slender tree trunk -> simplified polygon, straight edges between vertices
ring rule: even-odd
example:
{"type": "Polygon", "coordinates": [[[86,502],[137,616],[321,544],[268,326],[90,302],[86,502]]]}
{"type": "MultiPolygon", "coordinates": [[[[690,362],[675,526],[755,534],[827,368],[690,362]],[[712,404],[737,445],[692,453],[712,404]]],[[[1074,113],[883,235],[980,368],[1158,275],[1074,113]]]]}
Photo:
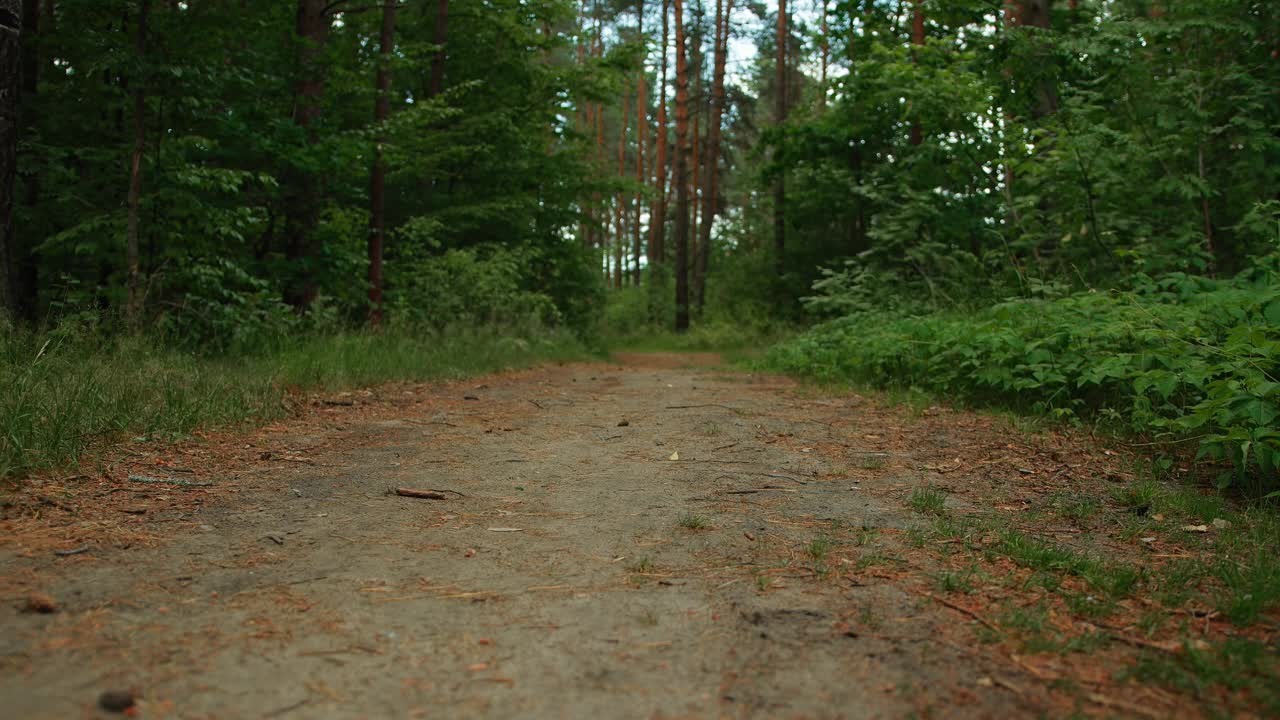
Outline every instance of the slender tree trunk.
{"type": "MultiPolygon", "coordinates": [[[[623,219],[626,214],[625,199],[625,193],[619,192],[615,197],[616,218],[615,257],[615,268],[614,285],[615,289],[622,289],[624,276],[623,259],[625,254],[626,240],[623,224],[623,219]]],[[[620,180],[625,178],[627,174],[625,159],[626,137],[629,115],[628,95],[624,92],[622,99],[622,106],[619,115],[618,141],[617,148],[617,171],[620,180]]]]}
{"type": "MultiPolygon", "coordinates": [[[[644,36],[644,0],[638,0],[637,9],[637,32],[641,42],[645,44],[645,51],[642,58],[637,86],[636,125],[637,135],[636,178],[638,187],[643,187],[645,183],[647,134],[648,122],[647,116],[648,102],[646,94],[646,72],[644,60],[648,57],[647,43],[644,36]]],[[[642,195],[638,194],[634,197],[633,244],[633,271],[632,284],[637,287],[641,285],[641,274],[640,265],[643,252],[641,236],[642,195]]]]}
{"type": "Polygon", "coordinates": [[[828,73],[830,57],[830,50],[828,16],[827,0],[819,0],[820,8],[820,27],[821,37],[820,60],[820,80],[819,107],[820,111],[824,111],[827,103],[828,81],[828,73]]]}
{"type": "MultiPolygon", "coordinates": [[[[369,324],[373,327],[379,327],[383,320],[383,260],[385,236],[385,182],[386,166],[382,148],[385,138],[380,131],[375,139],[374,160],[370,183],[370,232],[368,240],[369,318],[369,324]]],[[[390,89],[391,75],[390,62],[394,47],[397,1],[389,1],[384,5],[380,34],[379,60],[375,78],[375,98],[374,121],[379,126],[390,117],[390,89]]]]}
{"type": "MultiPolygon", "coordinates": [[[[578,27],[579,35],[575,44],[577,63],[580,70],[585,66],[586,44],[583,40],[585,29],[582,24],[581,18],[586,16],[586,4],[584,0],[578,27]]],[[[582,103],[577,106],[575,114],[576,126],[585,136],[586,130],[591,126],[592,120],[590,103],[582,103]]],[[[592,210],[589,203],[584,203],[583,216],[579,221],[578,228],[578,237],[584,248],[590,248],[590,230],[585,217],[589,217],[592,210]]]]}
{"type": "Polygon", "coordinates": [[[674,0],[676,55],[676,140],[675,169],[673,181],[676,188],[676,307],[675,332],[685,332],[689,326],[689,242],[690,238],[689,217],[689,159],[691,152],[689,125],[689,85],[685,30],[683,24],[683,0],[674,0]]]}
{"type": "MultiPolygon", "coordinates": [[[[778,0],[776,40],[775,85],[775,122],[780,127],[786,122],[788,106],[787,102],[787,49],[789,33],[786,0],[778,0]]],[[[780,168],[774,186],[774,233],[776,261],[780,270],[783,262],[785,247],[785,203],[786,199],[785,182],[785,172],[780,168]]]]}
{"type": "Polygon", "coordinates": [[[690,244],[689,248],[690,258],[690,270],[692,274],[694,259],[697,253],[697,240],[699,236],[699,212],[700,206],[698,195],[698,182],[701,176],[701,157],[700,128],[701,112],[693,112],[691,120],[691,156],[688,175],[688,189],[690,200],[690,244]]]}
{"type": "Polygon", "coordinates": [[[705,287],[710,255],[711,237],[718,206],[718,189],[721,128],[725,99],[724,83],[726,68],[728,36],[734,0],[717,0],[716,19],[716,30],[714,36],[714,66],[712,84],[710,117],[708,123],[705,156],[705,180],[702,202],[703,209],[700,236],[694,270],[694,302],[699,316],[705,305],[705,287]]]}
{"type": "Polygon", "coordinates": [[[20,253],[15,237],[12,217],[16,172],[18,129],[18,104],[22,75],[22,17],[19,0],[0,0],[0,289],[5,309],[16,317],[20,314],[19,257],[20,253]]]}
{"type": "MultiPolygon", "coordinates": [[[[127,232],[126,236],[127,284],[128,295],[126,310],[126,317],[129,324],[135,327],[139,321],[141,309],[141,292],[139,272],[139,208],[142,184],[142,162],[145,150],[145,91],[146,83],[142,77],[134,77],[133,82],[133,127],[134,141],[130,169],[130,180],[127,201],[127,232]]],[[[145,62],[146,46],[150,8],[150,0],[141,0],[137,22],[135,48],[139,62],[145,62]]]]}
{"type": "Polygon", "coordinates": [[[656,268],[665,262],[665,232],[667,199],[668,147],[667,88],[667,75],[669,36],[669,7],[668,0],[662,0],[662,40],[660,89],[657,101],[657,106],[655,194],[654,205],[651,214],[649,249],[649,263],[656,268]]]}
{"type": "MultiPolygon", "coordinates": [[[[317,297],[318,291],[314,263],[318,254],[315,232],[319,222],[321,186],[319,179],[314,173],[298,168],[291,168],[286,182],[285,209],[286,256],[292,266],[293,274],[285,299],[299,311],[307,309],[317,297]]],[[[320,57],[328,37],[329,19],[325,12],[326,0],[299,0],[296,27],[299,69],[295,87],[293,121],[304,130],[308,147],[318,142],[316,123],[321,119],[325,80],[320,57]]]]}
{"type": "MultiPolygon", "coordinates": [[[[604,127],[604,108],[603,103],[597,101],[595,109],[595,127],[596,141],[595,156],[597,171],[603,176],[605,169],[606,157],[604,127]]],[[[600,249],[605,255],[605,266],[608,267],[608,258],[606,245],[609,224],[608,219],[608,210],[602,202],[602,195],[596,191],[593,195],[594,204],[599,208],[599,217],[596,224],[594,245],[600,249]]],[[[593,56],[598,59],[603,56],[602,22],[599,16],[598,1],[595,5],[596,24],[593,48],[593,56]]]]}
{"type": "Polygon", "coordinates": [[[437,11],[435,25],[433,33],[433,44],[438,46],[431,63],[429,96],[434,97],[443,91],[444,83],[445,63],[447,54],[445,49],[448,33],[449,5],[448,0],[437,0],[437,11]]]}
{"type": "MultiPolygon", "coordinates": [[[[914,0],[912,32],[911,44],[918,47],[925,45],[925,19],[923,7],[923,0],[914,0]]],[[[914,146],[922,145],[923,139],[922,128],[918,117],[912,122],[910,134],[910,143],[914,146]]],[[[913,50],[912,57],[912,63],[918,62],[918,54],[913,50]]],[[[915,112],[919,112],[918,107],[915,112]]]]}

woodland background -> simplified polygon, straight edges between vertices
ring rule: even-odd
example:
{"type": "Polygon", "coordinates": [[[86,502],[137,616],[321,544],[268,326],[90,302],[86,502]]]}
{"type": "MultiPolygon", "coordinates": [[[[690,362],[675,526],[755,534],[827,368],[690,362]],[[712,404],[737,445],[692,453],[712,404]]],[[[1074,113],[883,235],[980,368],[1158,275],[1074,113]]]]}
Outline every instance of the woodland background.
{"type": "Polygon", "coordinates": [[[114,437],[173,437],[200,427],[259,421],[280,414],[288,391],[450,375],[626,345],[765,348],[756,365],[819,378],[906,389],[1143,437],[1157,448],[1156,470],[1173,468],[1177,453],[1196,453],[1209,480],[1255,497],[1275,496],[1280,474],[1280,7],[1264,0],[848,0],[767,4],[729,0],[378,2],[371,0],[0,0],[0,286],[0,476],[59,465],[114,437]]]}

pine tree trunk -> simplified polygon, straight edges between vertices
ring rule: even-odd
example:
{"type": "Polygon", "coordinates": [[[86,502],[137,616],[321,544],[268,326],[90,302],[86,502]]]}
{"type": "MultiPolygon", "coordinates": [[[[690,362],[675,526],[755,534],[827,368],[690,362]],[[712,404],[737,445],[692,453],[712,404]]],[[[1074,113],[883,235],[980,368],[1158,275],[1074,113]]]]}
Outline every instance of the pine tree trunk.
{"type": "Polygon", "coordinates": [[[689,157],[691,153],[689,123],[689,112],[688,73],[685,31],[683,25],[683,0],[674,0],[676,53],[676,145],[674,182],[676,189],[676,289],[675,332],[685,332],[689,326],[689,242],[690,238],[689,217],[690,206],[689,195],[689,157]]]}
{"type": "MultiPolygon", "coordinates": [[[[911,43],[915,46],[923,46],[925,42],[923,0],[914,0],[912,35],[911,43]]],[[[910,132],[910,143],[914,146],[922,145],[923,139],[922,128],[918,118],[913,120],[910,132]]],[[[913,49],[912,58],[913,63],[918,62],[918,57],[913,49]]]]}
{"type": "MultiPolygon", "coordinates": [[[[645,185],[647,130],[648,124],[647,119],[646,72],[643,61],[647,58],[647,42],[642,59],[637,86],[636,124],[637,134],[636,177],[638,188],[645,185]]],[[[641,232],[642,195],[638,194],[634,197],[633,242],[633,270],[632,285],[638,287],[641,283],[641,258],[643,253],[641,232]]],[[[638,0],[637,9],[637,33],[641,42],[645,42],[643,28],[645,0],[638,0]]]]}
{"type": "Polygon", "coordinates": [[[19,248],[15,238],[12,217],[16,172],[18,129],[17,107],[22,75],[22,18],[19,0],[0,0],[0,289],[5,309],[16,317],[20,314],[19,248]]]}
{"type": "MultiPolygon", "coordinates": [[[[775,80],[775,122],[779,127],[785,123],[787,115],[787,51],[788,37],[786,0],[779,0],[777,14],[775,80]]],[[[776,262],[781,269],[785,248],[785,173],[780,169],[774,185],[774,227],[776,262]]]]}
{"type": "MultiPolygon", "coordinates": [[[[625,253],[626,241],[623,219],[626,214],[625,201],[625,194],[620,192],[615,195],[616,224],[615,245],[615,268],[614,285],[615,289],[622,289],[624,276],[623,259],[625,253]]],[[[627,174],[625,158],[626,135],[629,116],[628,97],[625,91],[622,98],[622,106],[619,115],[619,122],[617,152],[617,171],[620,180],[625,178],[627,174]]]]}
{"type": "Polygon", "coordinates": [[[717,0],[716,19],[716,30],[714,36],[714,66],[712,84],[710,117],[708,123],[705,156],[705,179],[702,202],[702,219],[700,236],[694,270],[694,302],[699,316],[705,305],[705,287],[710,255],[711,236],[718,205],[718,189],[721,128],[725,99],[724,83],[726,68],[729,21],[733,6],[733,0],[717,0]]]}
{"type": "MultiPolygon", "coordinates": [[[[130,180],[127,201],[126,259],[127,269],[127,292],[126,319],[131,326],[137,326],[141,311],[141,294],[139,264],[139,210],[142,182],[142,162],[145,149],[145,82],[143,78],[134,78],[133,103],[133,115],[132,119],[134,139],[130,168],[130,180]]],[[[150,0],[141,0],[137,21],[135,48],[139,62],[145,62],[146,46],[150,8],[150,0]]]]}
{"type": "Polygon", "coordinates": [[[663,18],[660,91],[657,100],[657,112],[655,178],[656,190],[653,209],[651,213],[649,249],[649,264],[655,268],[665,263],[665,231],[667,200],[668,146],[668,126],[666,94],[667,90],[667,75],[669,32],[668,0],[663,0],[662,7],[663,18]]]}
{"type": "Polygon", "coordinates": [[[821,35],[820,46],[820,70],[819,107],[820,111],[825,110],[827,102],[828,80],[828,72],[830,57],[830,50],[827,0],[819,0],[820,8],[820,31],[821,35]]]}
{"type": "Polygon", "coordinates": [[[448,0],[437,0],[437,12],[433,35],[433,42],[438,48],[432,59],[430,76],[429,97],[434,97],[443,91],[446,55],[445,46],[447,42],[449,13],[448,0]]]}
{"type": "MultiPolygon", "coordinates": [[[[382,148],[386,138],[381,133],[375,138],[374,159],[370,183],[370,233],[368,241],[369,317],[371,327],[379,327],[383,320],[383,260],[385,236],[385,182],[386,166],[382,148]]],[[[374,121],[379,126],[390,117],[390,62],[394,47],[397,3],[389,1],[384,5],[380,34],[379,57],[375,80],[375,98],[374,121]]]]}

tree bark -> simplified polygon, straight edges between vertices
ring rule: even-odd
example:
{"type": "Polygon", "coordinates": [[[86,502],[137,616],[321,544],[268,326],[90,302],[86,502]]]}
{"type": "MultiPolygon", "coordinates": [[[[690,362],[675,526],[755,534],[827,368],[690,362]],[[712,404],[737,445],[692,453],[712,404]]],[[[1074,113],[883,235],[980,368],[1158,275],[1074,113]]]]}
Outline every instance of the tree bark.
{"type": "Polygon", "coordinates": [[[821,37],[820,60],[820,83],[819,106],[820,111],[825,110],[827,102],[828,72],[830,57],[830,50],[828,16],[827,0],[819,0],[820,8],[820,27],[821,37]]]}
{"type": "Polygon", "coordinates": [[[434,97],[443,91],[446,55],[445,45],[447,41],[449,10],[448,5],[448,0],[437,0],[437,13],[433,36],[433,43],[438,47],[432,59],[430,75],[429,97],[434,97]]]}
{"type": "MultiPolygon", "coordinates": [[[[623,261],[625,253],[626,241],[623,219],[626,214],[625,201],[626,203],[626,193],[618,192],[615,197],[616,230],[614,247],[615,259],[615,266],[614,285],[615,289],[621,289],[623,285],[624,273],[623,261]]],[[[620,180],[625,178],[627,174],[625,159],[626,135],[629,117],[628,96],[624,91],[622,99],[622,105],[619,115],[617,158],[618,175],[620,180]]]]}
{"type": "MultiPolygon", "coordinates": [[[[369,315],[369,324],[373,327],[379,327],[383,320],[383,259],[385,236],[385,182],[386,166],[382,148],[386,138],[381,133],[375,138],[374,159],[370,183],[370,233],[368,241],[369,315]]],[[[397,1],[388,1],[384,6],[381,26],[378,65],[375,78],[375,98],[374,121],[378,126],[384,123],[390,115],[390,83],[391,79],[390,62],[394,47],[397,1]]]]}
{"type": "Polygon", "coordinates": [[[668,125],[666,93],[667,89],[667,74],[669,35],[669,7],[668,0],[663,0],[662,7],[663,17],[660,90],[657,101],[657,111],[655,181],[656,190],[653,208],[651,214],[649,249],[649,261],[651,266],[658,267],[665,263],[665,237],[668,152],[668,125]]]}
{"type": "MultiPolygon", "coordinates": [[[[41,34],[40,0],[22,0],[21,44],[21,91],[17,94],[16,131],[19,136],[34,125],[38,112],[33,103],[37,95],[41,61],[39,42],[41,34]]],[[[12,285],[13,299],[11,304],[0,291],[0,301],[7,306],[15,319],[31,324],[36,322],[38,311],[38,258],[34,248],[37,239],[31,228],[22,233],[14,233],[9,239],[8,252],[12,254],[13,269],[9,281],[12,285]]],[[[40,175],[33,171],[27,176],[25,206],[32,208],[37,206],[40,195],[40,175]]],[[[47,0],[45,10],[52,10],[51,0],[47,0]]],[[[4,252],[0,252],[0,264],[4,263],[4,252]]],[[[0,276],[6,272],[0,266],[0,276]]]]}
{"type": "MultiPolygon", "coordinates": [[[[775,124],[780,127],[785,123],[787,116],[787,69],[788,17],[785,0],[779,0],[777,14],[775,78],[775,124]]],[[[782,265],[785,249],[785,202],[786,198],[785,183],[785,173],[780,167],[774,186],[774,233],[776,260],[780,269],[782,265]]]]}
{"type": "MultiPolygon", "coordinates": [[[[126,319],[131,326],[137,326],[141,310],[139,259],[139,210],[142,182],[142,161],[145,150],[145,82],[143,78],[133,78],[133,127],[134,141],[130,169],[130,180],[127,201],[127,232],[126,236],[127,292],[126,319]]],[[[145,62],[146,46],[150,8],[150,0],[141,0],[137,22],[135,48],[139,62],[145,62]]]]}
{"type": "Polygon", "coordinates": [[[728,37],[734,0],[717,0],[714,40],[714,66],[712,82],[711,103],[705,151],[705,178],[702,202],[702,217],[698,247],[694,270],[694,304],[700,315],[705,305],[705,287],[710,255],[711,236],[718,205],[719,162],[721,137],[721,126],[725,100],[724,82],[726,70],[728,37]]]}
{"type": "MultiPolygon", "coordinates": [[[[312,264],[316,260],[315,231],[319,223],[321,187],[318,178],[313,172],[295,167],[290,170],[287,185],[285,214],[286,256],[293,268],[294,275],[286,292],[286,300],[299,311],[304,311],[313,303],[319,292],[312,264]]],[[[318,137],[316,126],[322,115],[321,104],[325,89],[325,79],[320,57],[328,37],[329,19],[325,12],[326,0],[299,0],[296,24],[299,69],[295,87],[293,121],[303,129],[308,147],[317,143],[318,137]]]]}
{"type": "Polygon", "coordinates": [[[676,303],[675,332],[685,332],[689,326],[689,209],[689,159],[690,153],[688,72],[685,31],[683,25],[683,0],[674,0],[676,53],[676,142],[675,169],[673,181],[676,188],[676,289],[676,303]]]}
{"type": "Polygon", "coordinates": [[[18,273],[19,257],[12,219],[16,170],[18,127],[17,108],[22,76],[22,15],[18,0],[0,0],[0,290],[3,294],[5,308],[15,316],[19,315],[18,273]]]}
{"type": "MultiPolygon", "coordinates": [[[[925,20],[923,8],[923,0],[914,0],[912,35],[911,44],[918,47],[925,45],[925,20]]],[[[923,139],[922,128],[918,116],[918,108],[916,108],[917,118],[913,120],[910,133],[910,143],[914,146],[922,145],[923,139]]],[[[912,57],[912,63],[918,62],[918,54],[913,50],[912,57]]]]}
{"type": "MultiPolygon", "coordinates": [[[[636,124],[637,133],[636,178],[639,188],[645,185],[647,131],[648,123],[647,118],[646,73],[644,60],[647,59],[648,52],[643,30],[645,0],[638,0],[637,9],[637,33],[641,42],[645,44],[637,86],[636,124]]],[[[634,199],[633,244],[633,285],[637,287],[641,284],[641,258],[643,253],[641,232],[642,195],[637,194],[634,199]]]]}

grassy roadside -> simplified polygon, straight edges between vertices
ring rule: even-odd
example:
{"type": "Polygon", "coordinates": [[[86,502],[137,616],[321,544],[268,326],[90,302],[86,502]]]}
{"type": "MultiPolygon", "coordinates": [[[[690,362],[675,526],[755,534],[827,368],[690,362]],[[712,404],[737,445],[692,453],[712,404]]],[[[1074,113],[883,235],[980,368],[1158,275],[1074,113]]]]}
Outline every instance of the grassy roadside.
{"type": "MultiPolygon", "coordinates": [[[[952,504],[949,491],[924,482],[901,500],[919,519],[901,536],[912,551],[929,558],[923,586],[943,603],[960,608],[981,624],[979,640],[1033,664],[1033,671],[1054,679],[1064,693],[1079,699],[1081,713],[1093,691],[1087,684],[1073,686],[1072,676],[1090,677],[1101,666],[1128,665],[1109,681],[1158,687],[1194,699],[1205,717],[1280,715],[1280,516],[1274,498],[1260,500],[1245,487],[1213,488],[1188,452],[1172,458],[1151,456],[1147,447],[1125,449],[1115,442],[1116,452],[1098,446],[1097,453],[1123,458],[1133,470],[1122,477],[1088,478],[1066,490],[1027,494],[1010,488],[1011,499],[952,504]]],[[[865,374],[864,356],[880,352],[878,330],[866,324],[862,345],[847,336],[829,358],[846,363],[846,371],[812,372],[803,361],[804,340],[785,343],[749,365],[755,369],[792,374],[824,393],[870,392],[918,420],[939,403],[974,399],[942,391],[929,383],[905,383],[889,372],[874,378],[865,374]]],[[[1018,432],[1032,436],[1075,424],[1033,406],[994,402],[979,412],[1005,417],[1018,432]]],[[[887,547],[864,553],[866,562],[875,562],[876,552],[894,554],[902,550],[887,547]]],[[[860,470],[879,472],[883,463],[861,461],[860,470]]],[[[919,353],[913,346],[899,353],[919,353]]]]}
{"type": "Polygon", "coordinates": [[[922,520],[907,533],[907,541],[946,568],[931,577],[932,592],[968,609],[984,624],[980,642],[1001,645],[1020,655],[1047,658],[1068,667],[1088,665],[1099,654],[1121,646],[1137,652],[1136,661],[1113,680],[1149,683],[1192,696],[1207,714],[1280,713],[1280,649],[1276,647],[1277,611],[1280,607],[1280,516],[1263,508],[1234,508],[1218,496],[1147,481],[1116,488],[1104,498],[1078,493],[1051,497],[1045,507],[1021,518],[1021,527],[998,515],[965,514],[945,507],[942,493],[919,488],[906,503],[922,520]],[[1069,528],[1075,544],[1026,528],[1069,528]],[[1099,541],[1089,550],[1078,545],[1089,540],[1099,541]],[[1116,547],[1134,548],[1135,552],[1115,552],[1116,547]]]}
{"type": "Polygon", "coordinates": [[[26,473],[64,466],[92,453],[135,438],[177,439],[195,430],[259,424],[288,413],[282,400],[287,392],[348,389],[395,381],[422,381],[462,377],[549,361],[587,358],[591,354],[570,332],[534,329],[517,334],[489,330],[419,331],[408,327],[380,333],[351,332],[303,335],[279,339],[248,357],[206,358],[169,347],[157,338],[141,336],[112,337],[87,327],[68,324],[48,333],[0,332],[0,439],[0,481],[15,482],[26,473]]]}

